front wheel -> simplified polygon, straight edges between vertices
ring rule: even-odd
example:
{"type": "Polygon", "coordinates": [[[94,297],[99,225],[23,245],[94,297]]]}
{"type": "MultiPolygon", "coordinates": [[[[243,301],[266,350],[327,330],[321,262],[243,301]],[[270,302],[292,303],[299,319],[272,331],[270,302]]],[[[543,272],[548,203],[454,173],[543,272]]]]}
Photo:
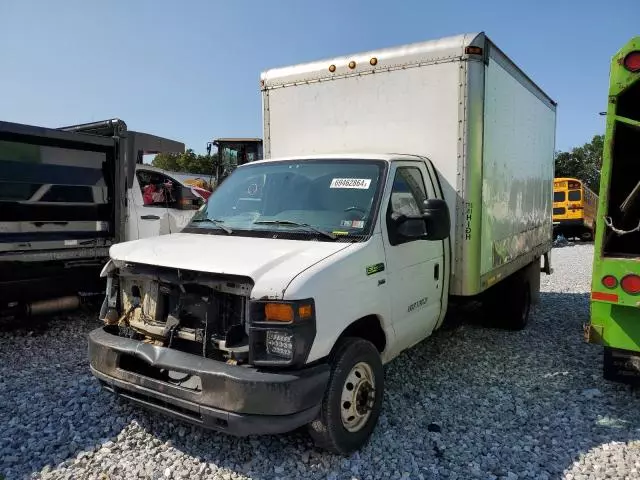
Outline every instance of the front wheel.
{"type": "Polygon", "coordinates": [[[340,454],[347,454],[360,448],[367,442],[375,427],[381,410],[384,384],[383,366],[377,349],[371,342],[358,338],[346,338],[339,343],[333,356],[331,374],[318,417],[309,426],[310,434],[318,447],[340,454]]]}

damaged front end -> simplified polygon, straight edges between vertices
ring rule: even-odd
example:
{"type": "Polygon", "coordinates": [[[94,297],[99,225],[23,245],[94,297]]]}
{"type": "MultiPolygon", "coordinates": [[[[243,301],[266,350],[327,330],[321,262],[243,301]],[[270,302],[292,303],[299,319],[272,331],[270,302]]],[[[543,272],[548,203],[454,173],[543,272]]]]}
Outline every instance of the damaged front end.
{"type": "Polygon", "coordinates": [[[249,296],[253,285],[249,279],[223,278],[212,274],[166,269],[151,266],[135,265],[126,265],[119,269],[118,275],[108,275],[107,293],[101,314],[101,318],[107,326],[118,329],[119,335],[154,345],[174,349],[233,364],[242,364],[248,362],[249,350],[249,296]]]}
{"type": "Polygon", "coordinates": [[[319,362],[310,367],[305,363],[316,333],[314,301],[254,301],[250,299],[253,284],[252,279],[147,265],[110,262],[101,273],[107,277],[107,292],[99,315],[106,325],[89,333],[89,354],[91,371],[107,389],[140,406],[191,423],[237,435],[283,433],[310,422],[316,417],[329,375],[329,365],[319,362]]]}

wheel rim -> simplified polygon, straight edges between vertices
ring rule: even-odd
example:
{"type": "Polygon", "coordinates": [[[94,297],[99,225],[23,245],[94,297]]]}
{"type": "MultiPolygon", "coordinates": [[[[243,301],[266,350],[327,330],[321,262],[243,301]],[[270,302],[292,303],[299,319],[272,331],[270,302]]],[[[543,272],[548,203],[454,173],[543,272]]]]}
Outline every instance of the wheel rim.
{"type": "Polygon", "coordinates": [[[375,381],[372,369],[367,363],[360,362],[353,366],[344,383],[342,391],[340,408],[342,423],[345,429],[350,432],[356,432],[362,429],[370,418],[375,398],[375,381]]]}

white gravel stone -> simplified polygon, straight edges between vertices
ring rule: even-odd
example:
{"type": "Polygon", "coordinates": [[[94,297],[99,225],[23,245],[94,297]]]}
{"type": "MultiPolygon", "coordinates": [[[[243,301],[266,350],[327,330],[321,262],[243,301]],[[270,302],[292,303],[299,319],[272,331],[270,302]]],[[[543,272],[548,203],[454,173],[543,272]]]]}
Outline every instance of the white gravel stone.
{"type": "Polygon", "coordinates": [[[553,250],[554,275],[543,276],[542,301],[527,329],[518,333],[478,326],[472,316],[460,328],[441,332],[405,353],[385,368],[387,390],[380,422],[369,445],[347,459],[316,450],[305,433],[240,439],[185,425],[138,409],[102,390],[87,368],[86,334],[98,324],[93,311],[51,320],[45,329],[0,333],[0,474],[7,479],[131,479],[194,478],[198,479],[297,478],[322,479],[563,479],[640,478],[640,413],[638,394],[626,387],[601,380],[602,349],[583,342],[582,325],[588,321],[592,245],[577,244],[553,250]]]}

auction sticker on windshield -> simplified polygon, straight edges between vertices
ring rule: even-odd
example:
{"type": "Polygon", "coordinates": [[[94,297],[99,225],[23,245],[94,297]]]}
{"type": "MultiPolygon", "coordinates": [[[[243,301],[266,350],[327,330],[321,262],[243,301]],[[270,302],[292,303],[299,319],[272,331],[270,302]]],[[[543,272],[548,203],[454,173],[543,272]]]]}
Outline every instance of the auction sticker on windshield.
{"type": "Polygon", "coordinates": [[[364,189],[368,189],[371,183],[371,179],[347,178],[333,178],[329,188],[343,188],[364,189]]]}
{"type": "Polygon", "coordinates": [[[342,220],[341,222],[341,226],[345,227],[360,228],[360,229],[364,228],[364,221],[360,220],[342,220]]]}

